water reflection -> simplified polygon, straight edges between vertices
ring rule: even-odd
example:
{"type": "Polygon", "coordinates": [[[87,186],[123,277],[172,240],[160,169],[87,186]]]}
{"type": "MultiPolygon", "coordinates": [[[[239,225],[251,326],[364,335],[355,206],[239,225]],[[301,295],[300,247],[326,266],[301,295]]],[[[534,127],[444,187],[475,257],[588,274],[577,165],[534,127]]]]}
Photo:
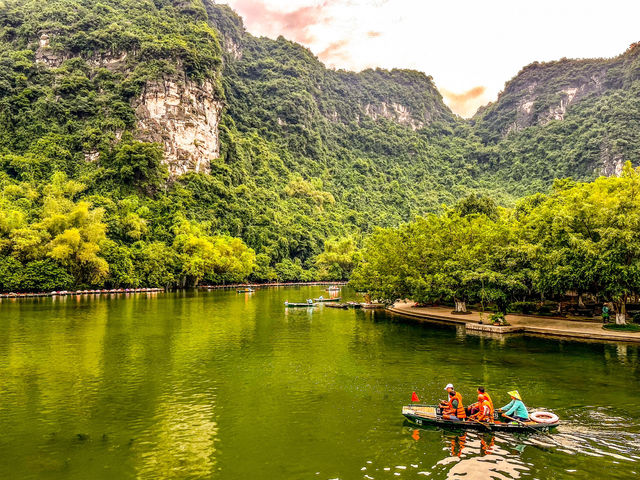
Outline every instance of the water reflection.
{"type": "MultiPolygon", "coordinates": [[[[491,479],[517,479],[530,469],[521,457],[526,445],[513,438],[505,438],[489,433],[471,431],[459,433],[443,431],[442,435],[443,451],[448,454],[434,464],[431,468],[431,473],[439,478],[491,479]]],[[[415,440],[417,436],[414,431],[411,437],[415,440]]]]}

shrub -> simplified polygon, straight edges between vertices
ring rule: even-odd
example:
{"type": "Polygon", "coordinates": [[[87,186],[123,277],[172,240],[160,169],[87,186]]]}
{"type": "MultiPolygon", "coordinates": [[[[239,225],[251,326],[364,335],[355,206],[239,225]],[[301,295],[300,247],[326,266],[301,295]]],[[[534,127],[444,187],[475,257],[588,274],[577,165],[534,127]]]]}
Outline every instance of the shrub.
{"type": "Polygon", "coordinates": [[[506,326],[510,324],[506,321],[505,315],[501,312],[496,312],[490,316],[490,323],[493,324],[498,324],[502,326],[506,326]]]}
{"type": "Polygon", "coordinates": [[[516,302],[510,304],[509,309],[512,312],[517,312],[525,314],[529,314],[536,310],[537,306],[536,302],[524,301],[516,302]]]}

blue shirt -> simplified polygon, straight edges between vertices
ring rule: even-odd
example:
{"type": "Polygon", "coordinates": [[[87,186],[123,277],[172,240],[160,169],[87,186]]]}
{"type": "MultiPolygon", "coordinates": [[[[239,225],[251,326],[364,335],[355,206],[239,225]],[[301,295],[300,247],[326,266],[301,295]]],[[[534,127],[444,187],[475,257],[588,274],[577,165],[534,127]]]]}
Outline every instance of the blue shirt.
{"type": "Polygon", "coordinates": [[[509,416],[515,416],[529,420],[528,412],[524,404],[521,400],[514,399],[502,408],[500,409],[504,411],[504,415],[509,416]]]}

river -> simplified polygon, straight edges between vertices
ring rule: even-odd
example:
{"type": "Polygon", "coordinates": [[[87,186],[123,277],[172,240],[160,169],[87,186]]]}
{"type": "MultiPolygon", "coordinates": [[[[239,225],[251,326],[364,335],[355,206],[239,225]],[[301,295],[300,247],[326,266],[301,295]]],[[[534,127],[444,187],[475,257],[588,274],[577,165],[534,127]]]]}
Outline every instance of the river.
{"type": "MultiPolygon", "coordinates": [[[[283,301],[300,301],[326,293],[319,287],[263,288],[252,294],[220,291],[1,300],[0,311],[0,479],[142,479],[175,478],[206,479],[479,479],[638,478],[640,467],[640,362],[638,346],[579,342],[519,336],[498,339],[466,334],[461,328],[416,322],[384,312],[337,310],[321,306],[311,309],[284,309],[283,301]],[[417,429],[406,423],[400,412],[415,389],[422,401],[433,403],[446,395],[442,388],[451,381],[468,401],[478,385],[485,385],[498,407],[508,402],[507,390],[518,388],[528,406],[554,410],[565,422],[550,439],[540,436],[469,432],[465,435],[433,428],[417,429]]],[[[343,288],[345,299],[357,299],[355,292],[343,288]]]]}

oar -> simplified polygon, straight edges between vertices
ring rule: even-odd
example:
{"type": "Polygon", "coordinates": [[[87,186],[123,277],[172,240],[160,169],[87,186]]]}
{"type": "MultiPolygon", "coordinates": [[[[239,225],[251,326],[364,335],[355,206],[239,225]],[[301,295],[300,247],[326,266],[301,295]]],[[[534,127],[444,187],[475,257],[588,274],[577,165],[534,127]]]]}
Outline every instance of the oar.
{"type": "Polygon", "coordinates": [[[545,435],[551,440],[558,446],[562,445],[557,442],[556,442],[554,438],[549,434],[548,433],[541,430],[536,429],[528,425],[527,425],[523,422],[512,417],[508,416],[503,413],[501,413],[502,416],[510,420],[514,421],[527,428],[528,428],[537,433],[541,433],[545,435]]]}
{"type": "Polygon", "coordinates": [[[477,423],[483,426],[489,430],[492,431],[492,428],[486,423],[484,423],[476,419],[469,417],[467,417],[467,420],[470,421],[477,423]]]}

